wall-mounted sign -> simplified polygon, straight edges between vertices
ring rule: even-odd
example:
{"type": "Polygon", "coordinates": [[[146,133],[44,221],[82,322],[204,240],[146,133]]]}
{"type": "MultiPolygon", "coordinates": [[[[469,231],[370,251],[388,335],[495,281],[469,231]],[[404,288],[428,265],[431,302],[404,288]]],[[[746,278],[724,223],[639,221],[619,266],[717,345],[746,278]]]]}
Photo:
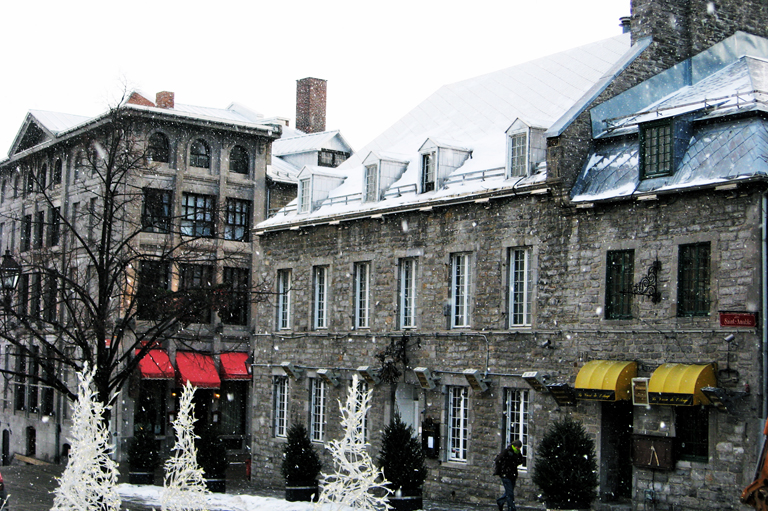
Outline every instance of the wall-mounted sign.
{"type": "Polygon", "coordinates": [[[591,389],[577,388],[575,391],[576,398],[580,400],[616,401],[616,394],[615,390],[591,389]]]}
{"type": "Polygon", "coordinates": [[[648,435],[632,435],[632,462],[634,466],[641,468],[661,470],[673,470],[675,465],[673,443],[673,438],[667,437],[648,435]]]}
{"type": "Polygon", "coordinates": [[[692,406],[694,403],[694,394],[661,393],[649,393],[649,403],[652,405],[667,405],[688,406],[692,406]]]}
{"type": "Polygon", "coordinates": [[[554,399],[559,406],[576,406],[576,398],[574,389],[565,383],[547,384],[547,388],[554,399]]]}
{"type": "Polygon", "coordinates": [[[731,312],[721,311],[719,314],[721,327],[739,327],[750,328],[757,327],[758,324],[756,312],[731,312]]]}
{"type": "Polygon", "coordinates": [[[645,406],[649,405],[648,384],[649,378],[632,378],[632,396],[633,404],[639,406],[645,406]]]}

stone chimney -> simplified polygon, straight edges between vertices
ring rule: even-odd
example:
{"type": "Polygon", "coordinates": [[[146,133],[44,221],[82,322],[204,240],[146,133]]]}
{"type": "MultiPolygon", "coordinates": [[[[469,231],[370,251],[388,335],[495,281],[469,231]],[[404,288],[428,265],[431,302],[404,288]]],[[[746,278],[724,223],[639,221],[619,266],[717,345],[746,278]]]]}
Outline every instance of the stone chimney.
{"type": "Polygon", "coordinates": [[[174,92],[164,91],[156,93],[156,106],[160,108],[167,109],[173,109],[175,105],[175,97],[174,92]]]}
{"type": "Polygon", "coordinates": [[[306,133],[315,133],[325,131],[326,113],[327,81],[322,79],[308,77],[297,81],[296,98],[296,129],[300,130],[306,133]]]}
{"type": "Polygon", "coordinates": [[[622,33],[629,33],[631,30],[631,17],[627,16],[623,16],[625,17],[620,17],[620,25],[619,25],[622,29],[622,33]]]}

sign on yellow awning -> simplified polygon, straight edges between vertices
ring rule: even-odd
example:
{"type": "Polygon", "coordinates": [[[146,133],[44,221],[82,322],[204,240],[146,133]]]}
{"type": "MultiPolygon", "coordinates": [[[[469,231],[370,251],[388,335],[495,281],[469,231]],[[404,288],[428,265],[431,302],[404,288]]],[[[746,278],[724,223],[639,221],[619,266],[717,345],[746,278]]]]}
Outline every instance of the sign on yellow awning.
{"type": "Polygon", "coordinates": [[[631,395],[631,379],[637,375],[637,363],[630,361],[617,361],[595,360],[587,363],[583,366],[576,377],[575,386],[577,399],[605,401],[630,400],[631,395]]]}
{"type": "Polygon", "coordinates": [[[713,364],[699,365],[677,364],[662,364],[654,372],[649,381],[648,387],[649,401],[651,405],[669,405],[692,406],[702,404],[707,405],[711,403],[701,391],[702,387],[716,387],[716,372],[713,364]]]}

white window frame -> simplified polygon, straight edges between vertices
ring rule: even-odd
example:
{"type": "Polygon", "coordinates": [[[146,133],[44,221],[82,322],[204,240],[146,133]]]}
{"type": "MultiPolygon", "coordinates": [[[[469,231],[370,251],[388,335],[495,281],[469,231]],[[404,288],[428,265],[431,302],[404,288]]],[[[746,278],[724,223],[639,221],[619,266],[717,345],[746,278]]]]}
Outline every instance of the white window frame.
{"type": "Polygon", "coordinates": [[[379,197],[378,188],[378,165],[370,165],[365,167],[365,179],[364,202],[377,202],[379,197]]]}
{"type": "Polygon", "coordinates": [[[313,323],[314,329],[328,329],[328,267],[324,266],[315,266],[313,270],[313,323]]]}
{"type": "Polygon", "coordinates": [[[278,330],[289,330],[291,327],[291,283],[292,271],[289,269],[278,270],[278,307],[277,314],[278,330]]]}
{"type": "Polygon", "coordinates": [[[508,250],[508,314],[509,328],[529,327],[532,323],[532,288],[531,251],[530,247],[513,247],[508,250]]]}
{"type": "Polygon", "coordinates": [[[506,388],[504,395],[504,445],[506,446],[515,440],[519,440],[522,444],[521,452],[523,456],[523,461],[520,467],[527,470],[528,464],[529,444],[529,425],[531,409],[531,393],[530,389],[513,388],[506,388]]]}
{"type": "Polygon", "coordinates": [[[460,328],[470,326],[470,313],[469,309],[470,305],[470,269],[471,253],[458,253],[451,255],[451,328],[460,328]]]}
{"type": "Polygon", "coordinates": [[[437,188],[437,152],[429,152],[421,155],[422,163],[422,178],[421,182],[422,188],[421,192],[424,193],[431,191],[435,191],[437,188]]]}
{"type": "Polygon", "coordinates": [[[300,179],[299,190],[299,213],[306,213],[310,212],[311,206],[311,178],[300,179]]]}
{"type": "Polygon", "coordinates": [[[410,329],[416,327],[416,302],[417,284],[416,273],[417,263],[415,258],[401,258],[399,266],[399,324],[401,329],[410,329]]]}
{"type": "Polygon", "coordinates": [[[289,385],[287,376],[273,376],[273,431],[275,437],[286,438],[288,427],[287,423],[288,419],[288,407],[289,385]]]}
{"type": "Polygon", "coordinates": [[[469,417],[469,398],[468,387],[464,386],[450,386],[448,390],[447,417],[448,415],[447,432],[447,457],[448,461],[457,462],[466,462],[468,458],[468,437],[469,433],[468,429],[469,417]]]}
{"type": "Polygon", "coordinates": [[[513,133],[509,135],[508,143],[509,177],[527,177],[529,174],[529,142],[530,138],[527,131],[513,133]]]}
{"type": "Polygon", "coordinates": [[[370,324],[370,294],[371,262],[358,262],[354,264],[355,292],[355,329],[365,328],[369,328],[370,324]]]}
{"type": "MultiPolygon", "coordinates": [[[[356,403],[361,403],[364,395],[369,392],[369,386],[367,382],[362,379],[358,380],[357,388],[355,389],[356,403]]],[[[368,434],[369,430],[368,423],[368,413],[367,411],[363,418],[361,426],[362,430],[362,438],[364,442],[368,442],[368,434]]],[[[359,428],[357,432],[360,432],[359,428]]]]}
{"type": "Polygon", "coordinates": [[[320,443],[324,442],[326,418],[326,407],[328,391],[328,387],[325,381],[319,378],[310,378],[310,429],[309,434],[311,441],[320,443]]]}

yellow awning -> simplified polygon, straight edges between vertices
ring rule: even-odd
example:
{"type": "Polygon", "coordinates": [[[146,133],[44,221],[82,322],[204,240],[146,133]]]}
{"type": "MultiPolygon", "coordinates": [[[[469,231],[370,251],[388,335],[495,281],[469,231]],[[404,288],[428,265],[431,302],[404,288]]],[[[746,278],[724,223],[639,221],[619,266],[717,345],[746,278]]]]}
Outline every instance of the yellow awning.
{"type": "Polygon", "coordinates": [[[702,404],[707,405],[711,403],[701,391],[703,387],[716,386],[716,376],[714,364],[698,365],[676,364],[663,364],[654,371],[649,381],[648,390],[650,404],[691,406],[702,404]]]}
{"type": "Polygon", "coordinates": [[[595,360],[587,363],[581,368],[576,378],[575,385],[577,399],[606,401],[629,400],[631,395],[631,381],[637,374],[637,362],[625,361],[617,361],[595,360]]]}

